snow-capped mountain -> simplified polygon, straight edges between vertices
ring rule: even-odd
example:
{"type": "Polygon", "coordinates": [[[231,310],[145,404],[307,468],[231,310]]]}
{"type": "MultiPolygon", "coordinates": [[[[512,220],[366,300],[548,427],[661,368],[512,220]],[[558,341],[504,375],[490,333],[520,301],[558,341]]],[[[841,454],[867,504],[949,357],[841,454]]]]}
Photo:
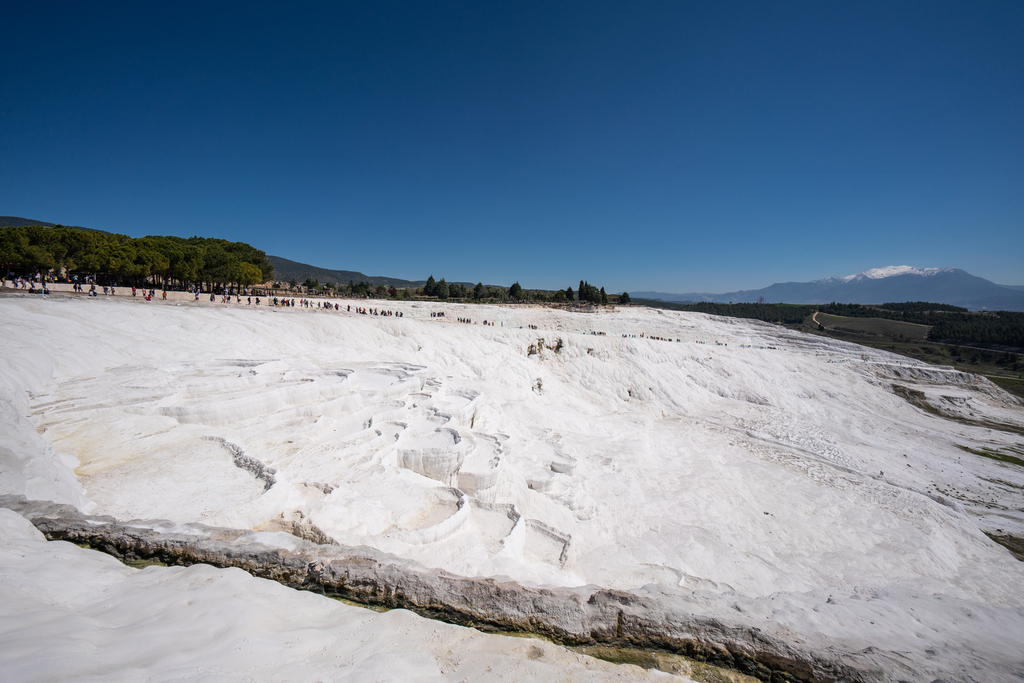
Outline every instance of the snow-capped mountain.
{"type": "Polygon", "coordinates": [[[918,268],[902,265],[877,268],[842,277],[830,277],[810,282],[776,283],[763,289],[738,291],[721,294],[692,293],[688,294],[669,294],[654,292],[634,292],[633,297],[661,299],[668,301],[755,302],[762,298],[768,302],[781,302],[797,304],[815,304],[832,302],[870,304],[910,301],[925,301],[963,306],[972,310],[997,310],[1024,311],[1024,293],[1019,289],[999,285],[956,268],[918,268]]]}
{"type": "Polygon", "coordinates": [[[891,266],[872,269],[855,274],[839,278],[826,278],[822,281],[839,281],[846,282],[857,281],[865,279],[870,279],[874,280],[903,275],[915,275],[925,277],[932,276],[944,272],[952,272],[958,270],[954,268],[927,268],[921,269],[903,265],[905,266],[891,266]]]}

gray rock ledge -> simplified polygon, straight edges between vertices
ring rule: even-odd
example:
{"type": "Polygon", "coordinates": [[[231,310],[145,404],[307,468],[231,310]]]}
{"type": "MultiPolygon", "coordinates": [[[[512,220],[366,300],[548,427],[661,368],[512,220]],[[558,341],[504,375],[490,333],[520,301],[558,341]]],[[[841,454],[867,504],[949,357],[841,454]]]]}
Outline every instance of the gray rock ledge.
{"type": "Polygon", "coordinates": [[[838,681],[869,682],[889,680],[885,672],[854,653],[816,650],[801,642],[787,642],[751,626],[731,623],[727,619],[689,614],[649,596],[591,586],[571,588],[543,588],[524,586],[512,581],[457,576],[366,547],[319,545],[298,539],[295,551],[275,548],[251,541],[254,532],[192,524],[176,524],[162,520],[121,522],[110,516],[86,516],[72,506],[43,501],[29,501],[23,496],[0,496],[0,506],[16,511],[31,521],[48,540],[63,540],[102,551],[123,560],[148,560],[186,566],[198,563],[243,569],[251,574],[297,588],[372,606],[407,609],[425,617],[493,632],[517,632],[541,635],[563,645],[584,645],[665,651],[741,672],[772,683],[796,681],[818,683],[838,681]]]}

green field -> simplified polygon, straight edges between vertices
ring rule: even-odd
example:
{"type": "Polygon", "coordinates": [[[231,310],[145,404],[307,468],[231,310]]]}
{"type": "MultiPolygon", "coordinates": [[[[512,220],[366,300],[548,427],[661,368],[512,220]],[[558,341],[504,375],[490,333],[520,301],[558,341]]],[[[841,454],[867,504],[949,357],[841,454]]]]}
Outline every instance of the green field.
{"type": "Polygon", "coordinates": [[[817,322],[823,325],[826,329],[835,328],[860,334],[868,334],[915,340],[926,340],[931,326],[880,318],[858,318],[837,316],[821,313],[816,313],[805,320],[805,325],[813,325],[812,318],[816,318],[817,322]]]}

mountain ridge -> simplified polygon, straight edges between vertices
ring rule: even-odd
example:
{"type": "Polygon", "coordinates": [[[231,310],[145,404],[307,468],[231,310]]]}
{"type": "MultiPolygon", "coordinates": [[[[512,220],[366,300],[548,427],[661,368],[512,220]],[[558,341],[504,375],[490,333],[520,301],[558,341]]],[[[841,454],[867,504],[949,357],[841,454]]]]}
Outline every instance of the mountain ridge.
{"type": "Polygon", "coordinates": [[[274,267],[274,280],[285,282],[294,279],[300,283],[308,279],[315,279],[322,283],[330,283],[338,285],[348,284],[350,280],[355,283],[366,282],[374,286],[413,287],[422,287],[426,281],[412,281],[384,276],[368,276],[361,272],[319,267],[268,254],[267,259],[274,267]]]}
{"type": "Polygon", "coordinates": [[[634,298],[640,298],[679,302],[749,303],[761,300],[797,304],[847,303],[870,304],[906,301],[927,301],[962,306],[972,310],[993,310],[1024,311],[1024,288],[1000,285],[957,268],[916,268],[908,266],[889,266],[869,270],[843,277],[829,277],[809,282],[794,282],[776,283],[760,289],[735,291],[722,294],[702,293],[675,294],[651,291],[638,291],[631,294],[634,298]]]}
{"type": "MultiPolygon", "coordinates": [[[[9,227],[26,227],[35,225],[39,225],[45,227],[57,227],[57,224],[14,216],[0,216],[0,228],[9,227]]],[[[105,234],[113,234],[106,231],[80,226],[65,225],[61,227],[65,227],[94,232],[99,232],[105,234]]]]}

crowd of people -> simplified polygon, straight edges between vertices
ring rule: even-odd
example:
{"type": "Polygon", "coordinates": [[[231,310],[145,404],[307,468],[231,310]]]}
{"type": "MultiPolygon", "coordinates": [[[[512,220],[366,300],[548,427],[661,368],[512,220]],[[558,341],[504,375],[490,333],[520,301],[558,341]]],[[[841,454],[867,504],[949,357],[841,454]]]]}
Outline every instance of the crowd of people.
{"type": "Polygon", "coordinates": [[[37,283],[32,280],[20,278],[15,278],[12,282],[14,289],[21,289],[26,290],[30,293],[42,292],[44,294],[48,294],[49,292],[45,281],[41,282],[41,289],[36,289],[35,284],[37,283]]]}
{"type": "MultiPolygon", "coordinates": [[[[24,277],[16,276],[12,279],[12,284],[14,289],[20,289],[29,290],[33,289],[33,284],[40,284],[42,289],[46,289],[46,284],[56,282],[56,280],[51,276],[38,272],[34,275],[29,275],[24,277]]],[[[0,283],[6,287],[6,275],[0,283]]]]}
{"type": "MultiPolygon", "coordinates": [[[[302,298],[296,299],[274,297],[266,302],[275,307],[300,307],[308,310],[331,311],[342,311],[341,305],[336,302],[319,301],[302,298]]],[[[49,294],[45,276],[38,275],[34,278],[15,277],[12,282],[14,289],[26,290],[31,293],[38,292],[49,294]],[[40,285],[40,289],[36,289],[37,281],[40,285]]],[[[91,297],[98,296],[97,285],[90,277],[80,281],[75,277],[72,281],[72,290],[77,293],[83,293],[91,297]]],[[[371,316],[404,317],[404,312],[356,306],[354,313],[371,316]]],[[[646,338],[657,341],[681,342],[680,339],[641,334],[623,334],[622,338],[646,338]]],[[[230,304],[233,296],[237,304],[242,304],[242,296],[223,289],[219,291],[221,303],[230,304]]],[[[152,301],[156,296],[156,289],[141,289],[141,294],[146,301],[152,301]]],[[[246,290],[246,305],[261,305],[261,297],[249,295],[246,290]]],[[[102,289],[104,296],[113,296],[117,293],[113,286],[103,285],[102,289]]],[[[445,311],[430,311],[430,318],[446,319],[445,311]]],[[[465,324],[475,324],[471,318],[457,317],[457,322],[465,324]]],[[[201,290],[197,287],[194,291],[194,301],[199,302],[201,290]]],[[[589,335],[606,336],[606,332],[590,330],[589,335]]],[[[215,303],[217,299],[217,292],[209,292],[210,301],[215,303]]],[[[140,290],[133,286],[131,290],[132,297],[138,297],[140,290]]],[[[495,326],[497,322],[484,320],[481,324],[485,326],[495,326]]],[[[540,329],[536,324],[527,324],[523,327],[533,330],[540,329]]],[[[168,301],[167,291],[163,290],[161,299],[168,301]]],[[[353,306],[347,304],[345,311],[353,313],[353,306]]],[[[1,283],[6,287],[6,279],[1,283]]],[[[695,343],[707,343],[699,340],[695,343]]],[[[724,345],[719,342],[714,342],[718,345],[724,345]]]]}
{"type": "MultiPolygon", "coordinates": [[[[398,311],[398,312],[390,310],[381,310],[373,308],[363,308],[357,307],[356,312],[363,315],[384,316],[386,317],[391,316],[404,317],[402,312],[398,311]]],[[[351,305],[347,308],[351,311],[351,305]]]]}
{"type": "MultiPolygon", "coordinates": [[[[152,301],[156,296],[156,290],[152,288],[150,289],[143,289],[141,290],[143,298],[147,301],[152,301]]],[[[131,293],[132,297],[138,296],[139,291],[135,286],[131,286],[131,293]]],[[[110,295],[115,295],[114,287],[110,285],[109,290],[110,295]]],[[[165,289],[162,293],[162,298],[166,301],[167,297],[167,293],[165,289]]],[[[103,286],[104,295],[108,295],[108,286],[103,286]]]]}

